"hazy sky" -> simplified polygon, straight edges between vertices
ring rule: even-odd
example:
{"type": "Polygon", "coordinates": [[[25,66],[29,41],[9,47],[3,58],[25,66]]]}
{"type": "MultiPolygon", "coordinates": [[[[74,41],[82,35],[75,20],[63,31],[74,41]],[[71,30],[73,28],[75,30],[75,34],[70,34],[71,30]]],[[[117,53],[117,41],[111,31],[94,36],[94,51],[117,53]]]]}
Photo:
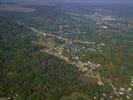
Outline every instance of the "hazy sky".
{"type": "Polygon", "coordinates": [[[24,3],[28,2],[29,3],[52,3],[65,2],[71,2],[69,3],[73,2],[80,3],[78,2],[82,3],[86,2],[84,3],[89,2],[93,2],[106,3],[104,2],[108,3],[112,3],[110,2],[117,3],[122,3],[120,2],[124,3],[122,2],[127,3],[132,2],[133,4],[133,0],[0,0],[0,1],[9,2],[13,2],[24,3]]]}

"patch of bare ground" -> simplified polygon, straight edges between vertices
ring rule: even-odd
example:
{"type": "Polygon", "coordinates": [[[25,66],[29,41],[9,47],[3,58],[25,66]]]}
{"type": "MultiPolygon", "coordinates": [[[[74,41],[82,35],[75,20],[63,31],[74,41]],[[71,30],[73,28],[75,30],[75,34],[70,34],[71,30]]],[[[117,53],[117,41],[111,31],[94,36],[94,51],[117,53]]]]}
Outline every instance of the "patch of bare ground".
{"type": "Polygon", "coordinates": [[[23,7],[15,5],[7,5],[3,4],[1,5],[0,6],[0,11],[7,12],[17,12],[26,13],[30,13],[35,11],[35,9],[26,7],[23,7]]]}
{"type": "Polygon", "coordinates": [[[97,84],[98,80],[98,79],[95,75],[83,74],[81,76],[80,74],[79,81],[81,81],[88,84],[97,84]]]}

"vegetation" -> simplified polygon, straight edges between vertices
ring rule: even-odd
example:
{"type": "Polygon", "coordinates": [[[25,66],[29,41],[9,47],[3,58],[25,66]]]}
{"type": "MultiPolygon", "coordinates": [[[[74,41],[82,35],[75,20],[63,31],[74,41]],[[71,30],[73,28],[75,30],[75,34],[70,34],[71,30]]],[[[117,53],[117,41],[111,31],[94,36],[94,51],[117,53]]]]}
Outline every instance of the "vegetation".
{"type": "MultiPolygon", "coordinates": [[[[132,93],[133,88],[130,85],[133,74],[132,59],[133,59],[132,52],[133,52],[132,45],[133,40],[132,33],[132,23],[128,20],[126,23],[126,26],[128,22],[130,25],[125,27],[116,25],[117,21],[113,22],[108,21],[103,24],[110,23],[117,26],[111,26],[107,25],[109,28],[106,29],[100,28],[100,25],[96,23],[95,19],[86,18],[84,14],[91,14],[95,11],[92,10],[88,12],[85,7],[77,11],[76,9],[70,6],[70,7],[65,14],[66,8],[62,9],[60,7],[53,11],[54,7],[31,6],[38,10],[36,12],[24,14],[20,13],[1,12],[0,19],[0,99],[21,100],[90,100],[95,99],[99,100],[103,98],[105,100],[109,98],[111,100],[115,100],[123,98],[126,100],[128,96],[133,96],[132,93]],[[81,81],[79,77],[84,76],[85,72],[80,71],[77,66],[66,61],[57,56],[41,51],[46,48],[47,44],[49,48],[53,46],[58,47],[59,50],[61,46],[64,47],[62,54],[72,61],[79,62],[77,61],[87,62],[89,61],[95,64],[99,64],[101,69],[94,71],[92,75],[98,74],[100,78],[104,85],[94,84],[91,83],[91,79],[87,82],[88,80],[83,78],[81,81]],[[53,37],[48,38],[43,36],[43,34],[40,35],[36,32],[31,30],[29,27],[34,28],[42,32],[55,35],[60,36],[67,39],[67,42],[61,40],[57,38],[53,40],[53,37]],[[125,95],[118,95],[119,91],[123,86],[126,90],[125,95]],[[83,44],[82,41],[88,41],[88,44],[83,44]],[[78,49],[79,47],[80,52],[76,52],[74,48],[78,49]],[[91,47],[93,50],[88,51],[91,47]],[[111,87],[115,86],[116,90],[111,87]],[[42,45],[38,45],[40,41],[42,45]],[[73,59],[76,55],[77,59],[73,59]],[[78,42],[73,40],[79,40],[78,42]],[[101,46],[102,43],[105,46],[101,46]],[[81,48],[85,48],[85,51],[81,48]],[[45,13],[41,12],[45,11],[45,13]],[[70,42],[74,41],[73,43],[70,42]]],[[[123,25],[124,21],[118,20],[118,24],[119,23],[123,25]]],[[[119,16],[115,15],[117,20],[119,16]]],[[[56,53],[57,48],[54,52],[56,53]]]]}

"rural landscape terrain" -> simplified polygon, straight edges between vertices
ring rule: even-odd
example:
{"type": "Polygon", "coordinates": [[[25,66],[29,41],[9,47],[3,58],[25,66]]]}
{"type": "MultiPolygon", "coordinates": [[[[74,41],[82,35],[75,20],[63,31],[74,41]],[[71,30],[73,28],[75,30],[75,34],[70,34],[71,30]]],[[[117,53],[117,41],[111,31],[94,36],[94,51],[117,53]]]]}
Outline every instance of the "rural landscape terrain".
{"type": "Polygon", "coordinates": [[[15,3],[1,3],[0,6],[0,100],[133,100],[133,12],[133,8],[132,4],[120,4],[119,6],[116,4],[106,4],[88,3],[90,4],[82,3],[62,3],[47,5],[19,5],[15,3]]]}

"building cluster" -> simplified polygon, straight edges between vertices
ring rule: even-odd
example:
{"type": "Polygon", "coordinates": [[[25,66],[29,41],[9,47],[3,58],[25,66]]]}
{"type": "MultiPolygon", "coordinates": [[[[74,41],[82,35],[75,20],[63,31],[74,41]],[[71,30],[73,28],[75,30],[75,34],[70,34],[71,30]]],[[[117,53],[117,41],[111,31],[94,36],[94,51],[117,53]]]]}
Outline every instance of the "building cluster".
{"type": "Polygon", "coordinates": [[[83,52],[87,49],[85,48],[87,47],[79,45],[75,44],[70,44],[66,46],[68,52],[73,53],[78,53],[83,52]]]}
{"type": "Polygon", "coordinates": [[[79,65],[79,70],[81,70],[83,72],[91,73],[92,72],[100,69],[101,65],[99,64],[95,64],[89,61],[84,63],[84,62],[79,61],[78,63],[80,66],[79,65]]]}
{"type": "Polygon", "coordinates": [[[133,99],[133,78],[132,76],[130,83],[129,81],[129,85],[126,87],[120,87],[118,90],[119,95],[122,96],[127,96],[125,97],[129,100],[131,100],[132,97],[133,99]]]}

